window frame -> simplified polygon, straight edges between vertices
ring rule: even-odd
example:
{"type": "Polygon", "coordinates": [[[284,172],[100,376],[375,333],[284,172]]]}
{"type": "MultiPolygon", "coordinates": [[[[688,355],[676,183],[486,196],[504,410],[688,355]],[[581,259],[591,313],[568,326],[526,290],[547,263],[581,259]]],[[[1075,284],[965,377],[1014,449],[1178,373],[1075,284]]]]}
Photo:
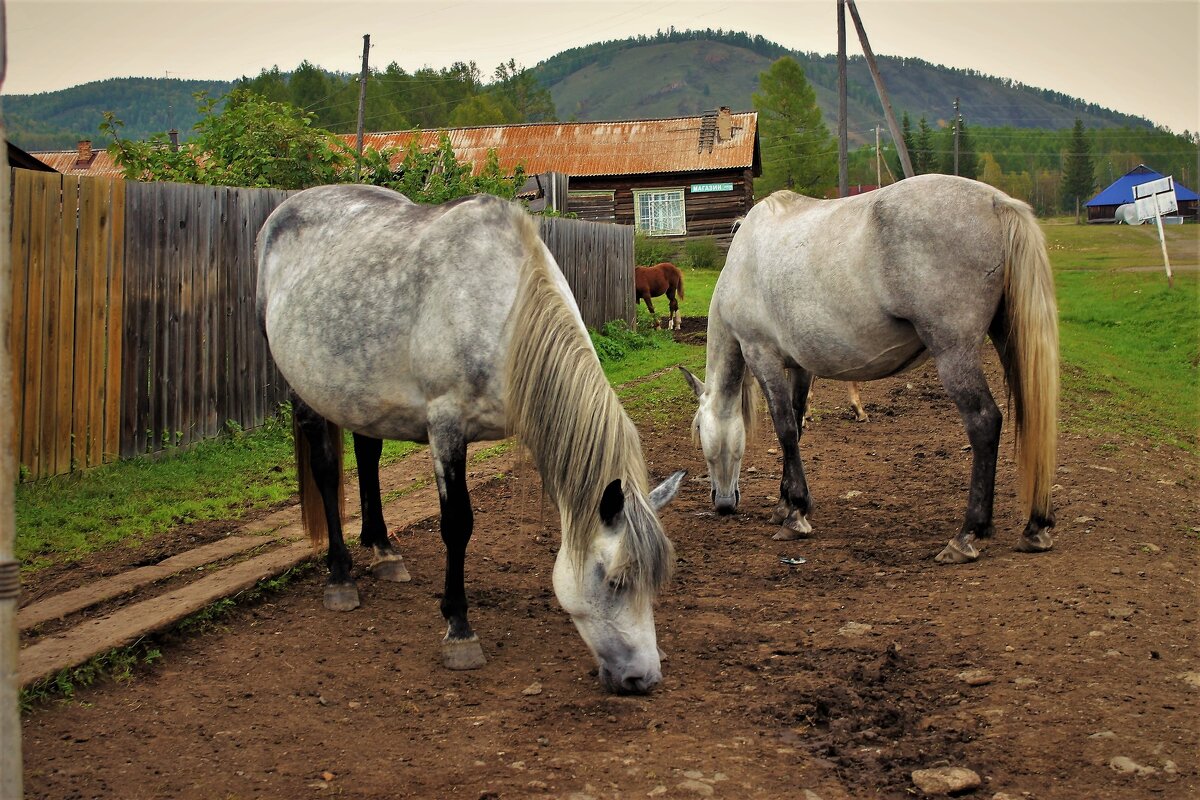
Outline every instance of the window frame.
{"type": "Polygon", "coordinates": [[[660,187],[632,190],[633,198],[634,223],[635,231],[651,237],[679,236],[687,234],[686,205],[687,188],[682,186],[660,187]],[[651,230],[643,227],[642,221],[641,204],[646,196],[657,194],[674,194],[678,196],[680,228],[651,230]]]}

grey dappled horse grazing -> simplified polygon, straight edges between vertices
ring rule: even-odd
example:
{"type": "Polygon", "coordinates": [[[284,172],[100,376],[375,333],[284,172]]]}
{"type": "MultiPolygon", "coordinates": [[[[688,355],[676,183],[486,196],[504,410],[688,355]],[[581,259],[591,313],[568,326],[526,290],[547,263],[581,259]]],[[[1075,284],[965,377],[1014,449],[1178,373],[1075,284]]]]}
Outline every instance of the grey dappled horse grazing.
{"type": "Polygon", "coordinates": [[[750,212],[736,234],[714,292],[708,318],[706,382],[684,371],[700,401],[693,428],[701,443],[710,472],[714,504],[720,512],[737,510],[738,480],[747,427],[753,420],[755,377],[764,390],[783,453],[784,471],[773,522],[783,525],[777,540],[808,535],[811,502],[797,445],[813,376],[849,381],[873,380],[896,374],[932,356],[942,382],[964,421],[973,456],[968,505],[961,530],[936,557],[939,562],[966,562],[979,557],[973,541],[993,534],[993,497],[1001,418],[981,367],[980,346],[988,333],[1002,361],[1015,412],[1018,456],[1028,520],[1017,549],[1028,552],[1050,550],[1053,521],[1050,492],[1055,467],[1058,348],[1056,303],[1044,238],[1028,206],[980,182],[930,174],[851,198],[823,201],[788,192],[774,193],[750,212]]]}
{"type": "Polygon", "coordinates": [[[267,220],[258,238],[258,313],[275,361],[293,391],[297,457],[304,519],[316,548],[329,541],[326,607],[348,611],[360,604],[340,520],[342,427],[352,431],[360,478],[363,546],[373,550],[372,572],[380,579],[408,581],[402,558],[388,538],[379,495],[378,465],[383,438],[429,442],[441,501],[441,533],[448,552],[441,610],[448,623],[442,658],[449,669],[469,669],[484,664],[483,650],[468,620],[463,570],[473,519],[466,481],[466,446],[471,441],[502,438],[515,430],[529,447],[547,490],[560,509],[563,542],[552,574],[555,592],[598,662],[600,680],[610,691],[646,691],[662,679],[651,602],[672,571],[673,550],[655,513],[678,491],[682,471],[651,492],[637,433],[605,379],[567,285],[528,215],[518,205],[480,195],[437,206],[418,205],[390,190],[365,186],[328,186],[303,191],[281,204],[267,220]]]}

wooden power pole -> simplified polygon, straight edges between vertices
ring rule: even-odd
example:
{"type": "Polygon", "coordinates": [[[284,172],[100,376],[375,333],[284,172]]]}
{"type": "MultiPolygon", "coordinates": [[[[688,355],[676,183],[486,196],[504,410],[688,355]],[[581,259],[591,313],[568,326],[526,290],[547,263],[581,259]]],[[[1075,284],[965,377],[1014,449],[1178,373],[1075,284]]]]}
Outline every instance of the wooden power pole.
{"type": "Polygon", "coordinates": [[[959,149],[960,111],[959,99],[957,96],[954,101],[954,117],[953,140],[953,153],[954,175],[959,175],[959,149]]]}
{"type": "MultiPolygon", "coordinates": [[[[848,5],[864,54],[866,62],[871,74],[881,102],[889,129],[897,150],[905,177],[913,177],[914,173],[904,140],[898,124],[866,33],[857,9],[854,0],[842,0],[848,5]]],[[[840,45],[844,48],[844,17],[839,6],[839,32],[840,45]]],[[[845,108],[841,110],[844,117],[845,108]]]]}
{"type": "Polygon", "coordinates": [[[363,35],[364,41],[357,116],[357,138],[356,183],[360,178],[364,144],[365,106],[368,75],[368,62],[370,43],[370,35],[363,35]]]}
{"type": "Polygon", "coordinates": [[[848,136],[847,65],[845,19],[845,10],[846,0],[838,0],[837,19],[838,57],[837,55],[839,104],[838,125],[838,136],[839,148],[838,165],[839,197],[845,197],[849,194],[848,171],[848,136]]]}

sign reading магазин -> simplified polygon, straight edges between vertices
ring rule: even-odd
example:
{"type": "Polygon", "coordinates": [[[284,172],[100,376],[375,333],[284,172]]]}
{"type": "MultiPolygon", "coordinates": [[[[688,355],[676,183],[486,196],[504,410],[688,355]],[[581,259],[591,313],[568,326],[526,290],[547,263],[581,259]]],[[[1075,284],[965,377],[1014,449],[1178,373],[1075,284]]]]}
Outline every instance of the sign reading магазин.
{"type": "Polygon", "coordinates": [[[709,183],[693,184],[689,187],[689,191],[694,194],[695,193],[730,191],[733,189],[733,182],[727,183],[709,183]]]}

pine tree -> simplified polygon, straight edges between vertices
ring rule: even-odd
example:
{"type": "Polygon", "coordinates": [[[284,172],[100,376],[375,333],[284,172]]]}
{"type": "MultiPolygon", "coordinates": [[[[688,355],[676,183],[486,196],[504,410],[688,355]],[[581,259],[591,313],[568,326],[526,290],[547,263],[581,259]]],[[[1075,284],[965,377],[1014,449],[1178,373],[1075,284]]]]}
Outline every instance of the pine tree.
{"type": "Polygon", "coordinates": [[[760,91],[753,94],[753,105],[758,112],[763,159],[763,175],[755,184],[756,194],[764,195],[779,189],[789,189],[805,194],[818,196],[834,182],[836,173],[836,149],[822,118],[815,93],[797,62],[789,57],[782,57],[759,76],[760,91]]]}
{"type": "Polygon", "coordinates": [[[935,171],[936,167],[933,151],[933,130],[929,125],[926,119],[923,115],[918,124],[918,132],[915,139],[915,152],[910,154],[913,160],[914,173],[919,174],[924,174],[935,171]]]}
{"type": "Polygon", "coordinates": [[[1062,195],[1064,210],[1074,211],[1077,202],[1080,206],[1087,201],[1095,187],[1094,166],[1090,145],[1081,119],[1077,117],[1072,131],[1070,144],[1064,160],[1062,195]]]}

